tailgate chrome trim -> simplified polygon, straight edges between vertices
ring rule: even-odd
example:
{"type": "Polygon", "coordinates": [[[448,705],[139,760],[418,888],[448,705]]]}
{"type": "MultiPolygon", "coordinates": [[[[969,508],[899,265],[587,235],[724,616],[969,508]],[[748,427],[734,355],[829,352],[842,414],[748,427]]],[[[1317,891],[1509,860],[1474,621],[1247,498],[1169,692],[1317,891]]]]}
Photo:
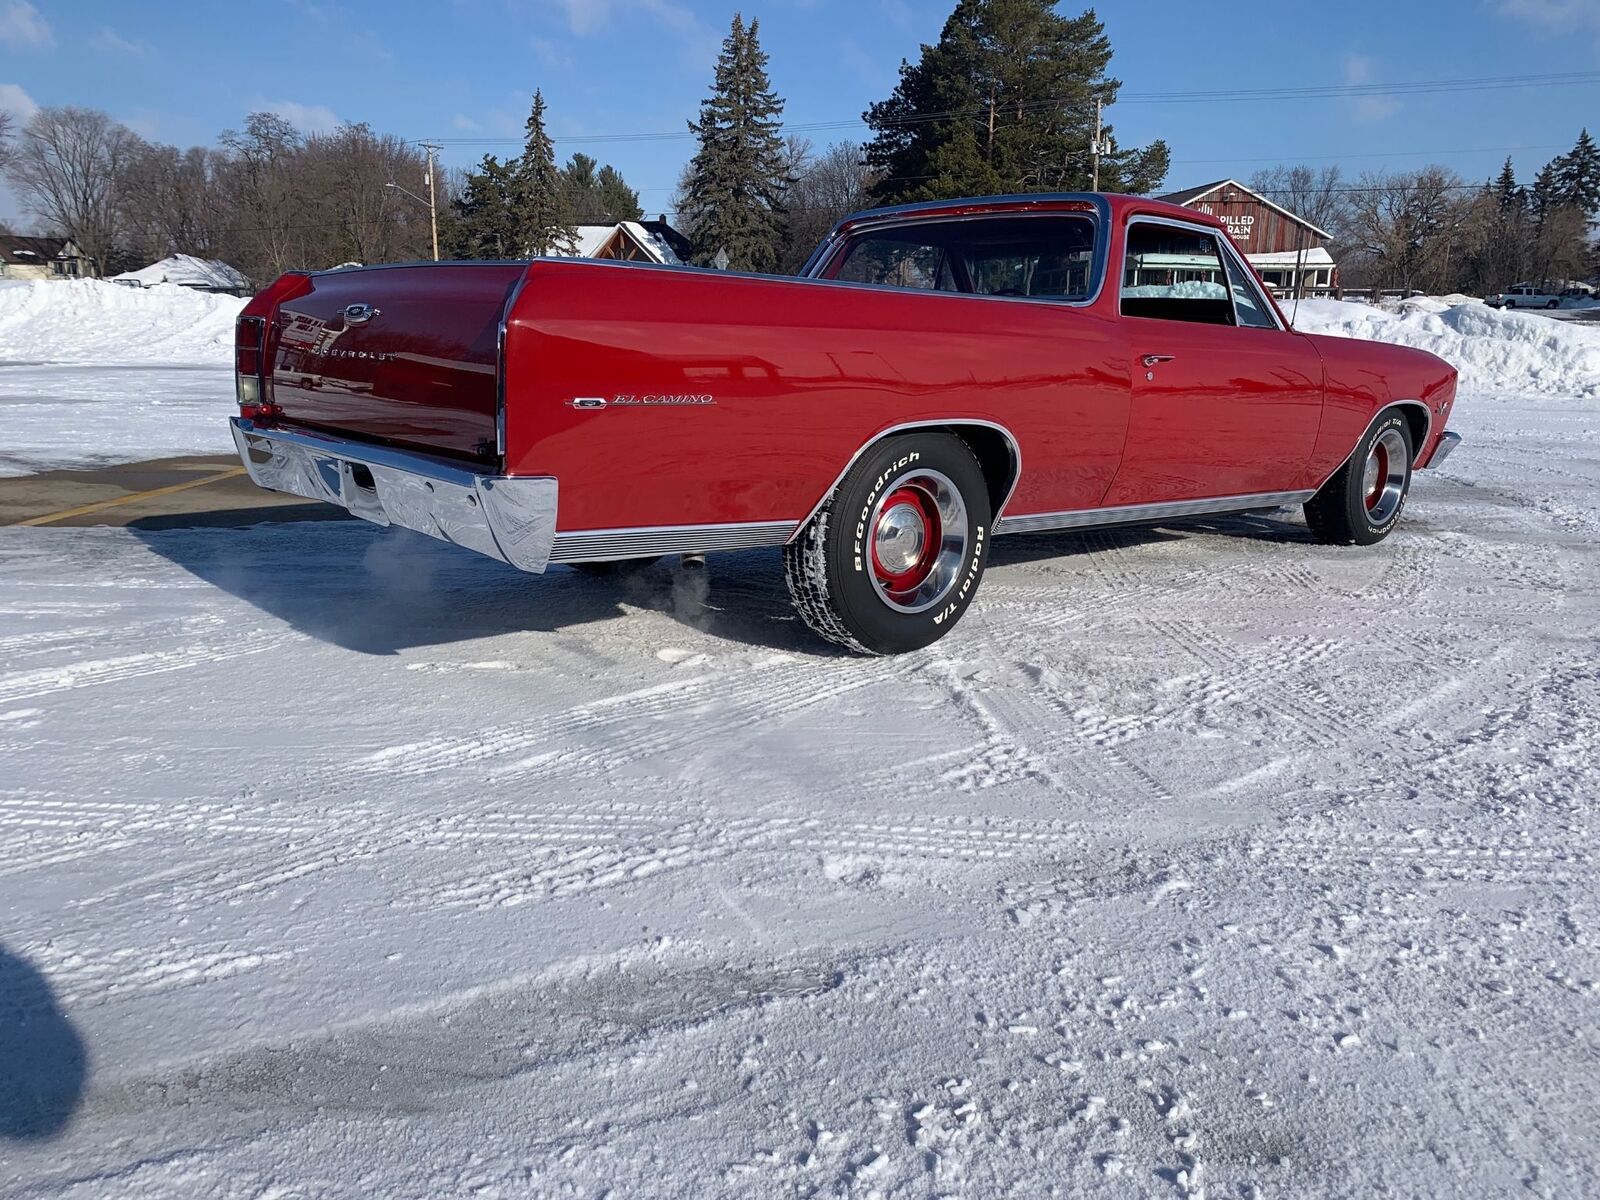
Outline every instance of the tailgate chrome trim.
{"type": "Polygon", "coordinates": [[[558,480],[548,477],[520,477],[480,474],[443,459],[302,431],[259,429],[248,418],[231,418],[232,434],[242,462],[254,482],[264,488],[337,505],[377,525],[398,525],[504,561],[524,571],[543,573],[551,558],[558,505],[558,480]],[[362,483],[357,467],[364,468],[372,486],[362,483]]]}

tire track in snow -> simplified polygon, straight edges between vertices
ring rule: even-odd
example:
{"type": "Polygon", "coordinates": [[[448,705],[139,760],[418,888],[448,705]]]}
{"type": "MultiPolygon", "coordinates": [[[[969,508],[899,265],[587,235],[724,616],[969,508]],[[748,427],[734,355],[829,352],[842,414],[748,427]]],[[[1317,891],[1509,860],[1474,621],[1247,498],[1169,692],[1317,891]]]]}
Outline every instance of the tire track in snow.
{"type": "Polygon", "coordinates": [[[0,704],[40,697],[85,687],[97,686],[223,662],[272,649],[287,640],[287,636],[256,633],[248,638],[241,636],[224,643],[180,647],[174,650],[146,652],[112,658],[75,662],[13,674],[0,679],[0,704]]]}

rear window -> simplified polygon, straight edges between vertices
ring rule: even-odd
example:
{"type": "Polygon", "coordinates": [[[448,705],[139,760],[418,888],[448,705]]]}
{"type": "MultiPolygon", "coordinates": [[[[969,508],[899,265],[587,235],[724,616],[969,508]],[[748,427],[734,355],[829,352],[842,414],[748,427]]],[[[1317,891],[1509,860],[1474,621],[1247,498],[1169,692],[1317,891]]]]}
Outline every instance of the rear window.
{"type": "Polygon", "coordinates": [[[1089,216],[1029,216],[947,221],[864,233],[851,241],[830,277],[841,281],[891,287],[1052,300],[1081,300],[1087,298],[1091,282],[1096,224],[1089,216]]]}

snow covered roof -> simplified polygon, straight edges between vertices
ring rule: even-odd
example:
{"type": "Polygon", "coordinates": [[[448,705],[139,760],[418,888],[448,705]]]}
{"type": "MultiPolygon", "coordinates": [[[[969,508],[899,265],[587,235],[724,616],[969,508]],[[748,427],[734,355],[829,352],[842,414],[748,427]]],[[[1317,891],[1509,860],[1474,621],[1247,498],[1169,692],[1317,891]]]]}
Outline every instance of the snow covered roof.
{"type": "Polygon", "coordinates": [[[1306,267],[1330,267],[1335,265],[1334,259],[1324,247],[1313,247],[1300,251],[1273,252],[1246,254],[1248,261],[1255,266],[1291,266],[1302,265],[1306,267]]]}
{"type": "Polygon", "coordinates": [[[24,264],[37,264],[67,255],[70,239],[55,237],[35,237],[11,235],[0,235],[0,262],[24,264]]]}
{"type": "Polygon", "coordinates": [[[127,285],[149,287],[166,282],[205,291],[232,291],[249,289],[248,281],[237,269],[219,260],[207,260],[184,254],[176,254],[144,268],[112,276],[110,281],[127,285]]]}
{"type": "Polygon", "coordinates": [[[575,252],[569,257],[597,258],[621,232],[650,260],[664,265],[681,265],[683,260],[673,245],[673,231],[662,222],[626,221],[612,224],[583,224],[576,226],[578,238],[575,252]]]}

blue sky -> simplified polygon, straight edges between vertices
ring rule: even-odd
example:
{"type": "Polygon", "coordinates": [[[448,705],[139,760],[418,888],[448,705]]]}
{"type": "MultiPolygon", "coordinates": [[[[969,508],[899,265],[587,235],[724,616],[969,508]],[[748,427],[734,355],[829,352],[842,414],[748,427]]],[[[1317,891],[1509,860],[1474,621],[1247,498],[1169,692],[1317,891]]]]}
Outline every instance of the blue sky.
{"type": "MultiPolygon", "coordinates": [[[[708,86],[712,61],[735,6],[728,0],[439,0],[433,3],[257,0],[253,3],[0,0],[0,107],[25,115],[32,106],[72,104],[103,108],[150,138],[181,144],[208,143],[254,108],[273,108],[308,130],[354,119],[408,138],[485,139],[519,137],[533,86],[544,88],[561,156],[579,148],[619,167],[652,213],[665,206],[691,145],[687,140],[592,142],[596,135],[681,132],[708,86]]],[[[1133,103],[1135,93],[1480,77],[1600,70],[1600,0],[1343,0],[1339,3],[1164,0],[1113,0],[1098,6],[1116,49],[1112,67],[1130,98],[1109,113],[1124,146],[1164,136],[1173,148],[1172,188],[1287,161],[1340,162],[1350,171],[1441,162],[1474,179],[1490,175],[1510,151],[1524,177],[1573,141],[1582,123],[1600,132],[1600,87],[1235,103],[1133,103]]],[[[953,0],[756,0],[740,6],[759,20],[772,76],[792,123],[850,121],[893,88],[899,61],[936,36],[953,0]]],[[[507,154],[516,148],[455,143],[445,162],[465,166],[487,150],[507,154]]],[[[820,143],[866,132],[853,127],[808,134],[820,143]]],[[[0,194],[0,216],[15,216],[15,200],[0,194]]]]}

